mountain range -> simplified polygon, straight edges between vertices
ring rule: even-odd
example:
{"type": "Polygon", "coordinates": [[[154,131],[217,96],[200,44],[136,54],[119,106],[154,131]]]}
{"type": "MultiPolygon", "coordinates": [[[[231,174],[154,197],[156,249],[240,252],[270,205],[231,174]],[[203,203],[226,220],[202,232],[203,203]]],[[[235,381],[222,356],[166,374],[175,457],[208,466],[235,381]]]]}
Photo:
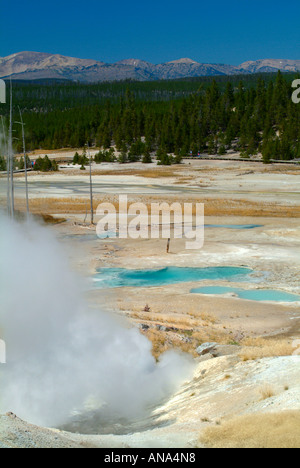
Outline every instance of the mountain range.
{"type": "Polygon", "coordinates": [[[133,59],[124,60],[111,64],[93,60],[68,57],[62,55],[36,52],[29,52],[25,51],[13,54],[6,57],[0,58],[0,78],[11,78],[15,80],[27,80],[58,79],[85,82],[92,82],[109,81],[130,79],[143,81],[150,80],[175,79],[189,77],[246,74],[281,71],[286,72],[295,72],[300,71],[300,60],[291,60],[269,59],[245,62],[238,66],[222,64],[213,64],[199,63],[188,58],[184,58],[160,64],[152,64],[143,60],[133,59]]]}

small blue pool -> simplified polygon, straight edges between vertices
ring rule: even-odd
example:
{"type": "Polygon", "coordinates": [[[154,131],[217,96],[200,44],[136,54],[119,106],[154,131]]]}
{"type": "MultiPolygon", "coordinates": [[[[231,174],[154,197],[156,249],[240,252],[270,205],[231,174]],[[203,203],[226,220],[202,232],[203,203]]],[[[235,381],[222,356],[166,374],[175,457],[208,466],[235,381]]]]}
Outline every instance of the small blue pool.
{"type": "Polygon", "coordinates": [[[248,268],[238,267],[221,267],[199,268],[171,267],[160,269],[131,270],[118,268],[104,268],[99,270],[93,278],[96,288],[139,287],[155,287],[186,282],[193,282],[207,280],[226,280],[238,282],[247,281],[251,280],[250,275],[254,271],[248,268]]]}
{"type": "Polygon", "coordinates": [[[221,228],[241,230],[248,230],[263,227],[263,225],[257,225],[253,224],[247,225],[233,225],[227,224],[229,225],[215,224],[217,225],[212,224],[208,224],[204,226],[206,227],[204,228],[221,228]]]}
{"type": "Polygon", "coordinates": [[[116,238],[118,237],[118,233],[115,231],[106,231],[102,233],[97,233],[97,234],[96,238],[101,239],[105,239],[116,238]]]}
{"type": "Polygon", "coordinates": [[[74,240],[80,242],[87,242],[94,241],[100,239],[105,239],[116,238],[118,237],[118,233],[114,231],[106,231],[98,235],[98,234],[94,233],[90,234],[91,233],[77,234],[70,234],[61,236],[61,239],[66,240],[74,240]]]}
{"type": "Polygon", "coordinates": [[[259,301],[285,302],[296,302],[300,301],[300,296],[293,294],[277,290],[266,290],[262,289],[252,290],[247,290],[235,288],[214,286],[209,287],[204,287],[193,289],[192,288],[191,293],[195,293],[209,295],[220,295],[228,293],[232,293],[236,294],[239,298],[248,300],[259,301]]]}

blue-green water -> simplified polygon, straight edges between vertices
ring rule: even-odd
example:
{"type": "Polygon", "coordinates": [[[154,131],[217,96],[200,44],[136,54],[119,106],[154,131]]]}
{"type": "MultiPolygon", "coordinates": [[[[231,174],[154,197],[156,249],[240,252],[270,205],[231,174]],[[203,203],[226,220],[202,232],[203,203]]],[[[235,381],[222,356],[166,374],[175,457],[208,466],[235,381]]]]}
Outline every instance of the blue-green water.
{"type": "Polygon", "coordinates": [[[261,289],[257,290],[247,290],[235,288],[214,286],[209,287],[205,287],[193,289],[192,288],[191,293],[205,294],[210,295],[217,295],[229,293],[235,293],[239,298],[248,300],[259,301],[287,302],[296,302],[300,301],[300,296],[293,294],[277,290],[265,290],[261,289]]]}
{"type": "Polygon", "coordinates": [[[161,269],[132,270],[117,268],[108,268],[100,269],[94,277],[95,287],[100,289],[105,288],[130,287],[153,287],[188,282],[193,282],[207,280],[226,280],[238,282],[251,280],[250,275],[254,270],[240,267],[221,267],[199,268],[168,267],[161,269]]]}
{"type": "Polygon", "coordinates": [[[118,237],[118,233],[114,231],[104,231],[106,232],[100,233],[102,234],[98,233],[97,234],[96,238],[101,239],[117,238],[118,237]]]}
{"type": "Polygon", "coordinates": [[[70,234],[61,236],[61,239],[68,241],[68,240],[82,242],[89,242],[96,241],[100,239],[104,239],[117,238],[119,234],[114,231],[105,231],[99,235],[96,233],[91,233],[93,234],[88,233],[80,234],[70,234]]]}
{"type": "Polygon", "coordinates": [[[222,228],[231,229],[235,229],[240,230],[238,229],[244,230],[248,230],[263,227],[263,225],[253,225],[255,224],[247,225],[226,225],[219,224],[215,225],[205,225],[205,228],[222,228]]]}

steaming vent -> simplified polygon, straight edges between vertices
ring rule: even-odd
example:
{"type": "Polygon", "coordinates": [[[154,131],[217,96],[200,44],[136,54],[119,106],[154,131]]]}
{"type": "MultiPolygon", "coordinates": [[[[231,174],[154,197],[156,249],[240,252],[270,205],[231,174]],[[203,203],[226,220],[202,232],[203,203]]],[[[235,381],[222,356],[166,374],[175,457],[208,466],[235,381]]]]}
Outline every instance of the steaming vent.
{"type": "Polygon", "coordinates": [[[103,308],[99,310],[91,309],[85,300],[86,284],[71,271],[63,248],[49,230],[36,224],[31,220],[23,224],[12,221],[0,214],[0,257],[1,261],[0,280],[0,331],[7,347],[7,364],[0,367],[1,389],[0,413],[11,411],[23,419],[34,424],[51,427],[61,427],[75,432],[90,433],[126,433],[157,426],[157,419],[151,417],[151,411],[177,390],[180,384],[192,376],[193,366],[191,358],[173,351],[165,353],[157,364],[151,353],[151,343],[131,324],[105,310],[105,295],[103,295],[103,308]]]}

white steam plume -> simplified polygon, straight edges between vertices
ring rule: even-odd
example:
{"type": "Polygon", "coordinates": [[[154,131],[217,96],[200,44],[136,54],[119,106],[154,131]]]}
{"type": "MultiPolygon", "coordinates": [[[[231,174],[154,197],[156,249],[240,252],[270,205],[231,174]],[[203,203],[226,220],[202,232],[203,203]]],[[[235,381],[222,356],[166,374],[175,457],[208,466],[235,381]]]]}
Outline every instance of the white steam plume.
{"type": "Polygon", "coordinates": [[[93,403],[93,407],[102,406],[121,417],[130,417],[141,414],[147,406],[160,403],[161,399],[173,393],[183,381],[191,376],[193,368],[190,358],[175,352],[167,352],[157,364],[151,353],[151,343],[138,331],[105,311],[89,309],[83,298],[82,283],[76,275],[70,272],[62,247],[48,230],[34,223],[18,224],[1,215],[0,221],[0,338],[5,340],[7,348],[7,365],[0,365],[0,412],[12,411],[22,418],[36,424],[48,426],[55,426],[65,423],[74,411],[83,411],[93,403]]]}

